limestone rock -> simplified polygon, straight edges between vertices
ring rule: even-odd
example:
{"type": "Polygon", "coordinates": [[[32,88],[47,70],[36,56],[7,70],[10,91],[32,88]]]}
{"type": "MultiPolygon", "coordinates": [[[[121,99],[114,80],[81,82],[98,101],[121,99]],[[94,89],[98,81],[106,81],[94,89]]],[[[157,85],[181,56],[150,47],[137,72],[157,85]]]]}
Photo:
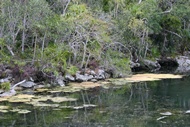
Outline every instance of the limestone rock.
{"type": "Polygon", "coordinates": [[[65,77],[65,79],[71,81],[75,81],[75,79],[72,75],[68,74],[66,74],[65,77]]]}
{"type": "Polygon", "coordinates": [[[176,59],[179,65],[177,69],[176,68],[175,73],[189,73],[190,71],[190,59],[188,57],[184,56],[178,56],[176,59]]]}
{"type": "Polygon", "coordinates": [[[76,73],[76,80],[79,81],[87,81],[91,80],[94,76],[93,75],[89,75],[87,74],[83,75],[78,73],[76,73]]]}
{"type": "Polygon", "coordinates": [[[60,75],[61,76],[58,76],[56,80],[58,84],[58,85],[63,86],[65,86],[64,77],[60,75]]]}
{"type": "Polygon", "coordinates": [[[102,80],[105,79],[105,71],[101,69],[99,69],[97,74],[98,75],[94,77],[98,79],[98,80],[102,80]]]}
{"type": "Polygon", "coordinates": [[[30,88],[36,85],[37,84],[31,81],[26,81],[28,82],[25,82],[19,85],[26,88],[30,88]]]}

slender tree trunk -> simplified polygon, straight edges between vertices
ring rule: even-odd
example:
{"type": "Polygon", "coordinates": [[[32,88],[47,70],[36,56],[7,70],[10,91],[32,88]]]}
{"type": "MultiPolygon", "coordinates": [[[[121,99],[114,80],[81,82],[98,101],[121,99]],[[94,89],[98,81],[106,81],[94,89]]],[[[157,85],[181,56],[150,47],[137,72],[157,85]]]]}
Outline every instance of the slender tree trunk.
{"type": "Polygon", "coordinates": [[[81,67],[82,68],[84,64],[86,55],[86,46],[88,46],[84,43],[83,42],[84,46],[84,49],[83,56],[81,64],[80,68],[81,67]]]}
{"type": "Polygon", "coordinates": [[[22,53],[24,53],[25,39],[26,35],[25,34],[26,20],[26,14],[24,14],[23,25],[22,38],[22,53]]]}
{"type": "Polygon", "coordinates": [[[33,65],[35,60],[36,54],[37,42],[37,34],[35,37],[34,48],[34,50],[32,63],[33,65]]]}
{"type": "Polygon", "coordinates": [[[139,0],[138,4],[140,4],[142,1],[143,0],[139,0]]]}
{"type": "Polygon", "coordinates": [[[47,32],[45,32],[42,44],[42,49],[41,53],[42,51],[41,55],[41,59],[42,61],[44,49],[45,45],[46,33],[47,32]]]}
{"type": "Polygon", "coordinates": [[[89,52],[89,54],[86,62],[84,71],[86,71],[87,66],[91,55],[89,52]]]}
{"type": "Polygon", "coordinates": [[[8,46],[6,46],[9,51],[13,57],[15,54],[13,52],[11,47],[7,45],[8,46]]]}

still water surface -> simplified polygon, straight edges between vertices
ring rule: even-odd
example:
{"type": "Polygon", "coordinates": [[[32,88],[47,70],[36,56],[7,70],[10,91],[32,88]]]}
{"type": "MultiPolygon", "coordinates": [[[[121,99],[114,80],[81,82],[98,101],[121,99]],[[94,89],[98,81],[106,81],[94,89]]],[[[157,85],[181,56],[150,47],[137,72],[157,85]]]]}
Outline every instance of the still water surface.
{"type": "MultiPolygon", "coordinates": [[[[94,104],[98,106],[95,108],[86,108],[78,110],[69,109],[47,108],[42,107],[35,108],[29,105],[25,105],[24,107],[32,112],[25,114],[20,114],[11,112],[5,113],[0,113],[0,127],[190,127],[190,114],[185,114],[185,111],[190,110],[190,77],[185,77],[182,79],[170,79],[158,81],[150,82],[144,82],[138,83],[128,84],[121,86],[113,86],[109,88],[103,88],[99,87],[85,91],[78,92],[70,95],[70,96],[78,98],[77,103],[66,103],[63,105],[72,106],[80,105],[84,103],[89,104],[94,104]],[[171,112],[172,115],[158,121],[157,119],[161,117],[163,112],[171,112]]],[[[19,108],[22,107],[23,109],[23,104],[13,104],[6,102],[0,102],[4,105],[14,106],[19,108]]],[[[54,96],[63,96],[65,93],[59,93],[54,96]]]]}

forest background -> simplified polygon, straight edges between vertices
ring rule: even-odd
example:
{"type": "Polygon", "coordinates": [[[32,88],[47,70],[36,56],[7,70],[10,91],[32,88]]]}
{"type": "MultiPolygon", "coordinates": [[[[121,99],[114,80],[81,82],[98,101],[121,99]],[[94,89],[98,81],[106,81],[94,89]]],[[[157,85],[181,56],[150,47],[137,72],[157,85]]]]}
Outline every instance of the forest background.
{"type": "MultiPolygon", "coordinates": [[[[86,68],[96,69],[97,67],[106,70],[115,70],[124,74],[130,73],[130,61],[136,62],[142,59],[151,59],[167,57],[168,56],[173,57],[179,55],[184,55],[185,51],[188,51],[190,47],[190,4],[189,0],[0,0],[0,56],[1,68],[12,68],[15,76],[19,76],[20,80],[23,78],[30,77],[37,69],[39,77],[45,75],[48,77],[55,77],[59,75],[64,75],[68,73],[72,75],[78,70],[86,68]]],[[[6,76],[1,72],[1,78],[6,76]]]]}

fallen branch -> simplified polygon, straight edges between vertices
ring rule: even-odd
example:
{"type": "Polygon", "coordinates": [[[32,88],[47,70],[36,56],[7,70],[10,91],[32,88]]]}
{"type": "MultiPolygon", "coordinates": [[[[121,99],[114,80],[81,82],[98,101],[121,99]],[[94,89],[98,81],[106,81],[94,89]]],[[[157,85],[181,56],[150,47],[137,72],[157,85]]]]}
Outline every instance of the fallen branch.
{"type": "Polygon", "coordinates": [[[25,82],[27,80],[22,80],[24,81],[19,82],[12,87],[11,89],[13,89],[17,86],[25,82]]]}
{"type": "Polygon", "coordinates": [[[25,82],[27,80],[24,80],[14,85],[10,90],[10,91],[5,92],[1,94],[0,93],[0,97],[8,97],[12,96],[16,94],[16,91],[14,90],[16,86],[17,86],[25,82]]]}

